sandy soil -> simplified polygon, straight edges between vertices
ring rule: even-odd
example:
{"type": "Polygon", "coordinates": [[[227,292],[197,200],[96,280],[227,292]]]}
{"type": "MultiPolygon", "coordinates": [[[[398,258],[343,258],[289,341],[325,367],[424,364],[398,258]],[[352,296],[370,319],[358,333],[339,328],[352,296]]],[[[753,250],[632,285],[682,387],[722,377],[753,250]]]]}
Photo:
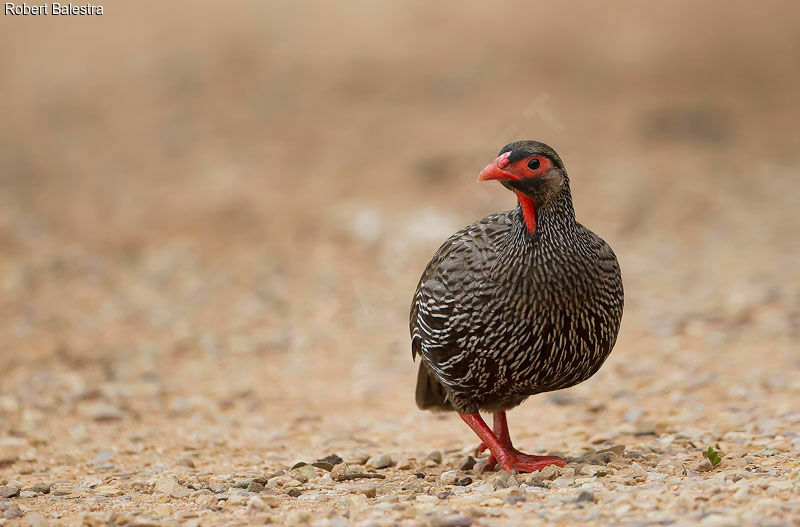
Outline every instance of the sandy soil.
{"type": "Polygon", "coordinates": [[[110,5],[101,19],[0,18],[0,242],[0,497],[0,525],[212,525],[261,524],[330,526],[591,525],[800,525],[800,235],[800,170],[797,96],[800,14],[792,2],[736,7],[727,2],[600,6],[457,3],[239,3],[194,2],[192,9],[139,2],[110,5]],[[408,305],[419,274],[444,237],[471,221],[513,205],[513,197],[498,186],[473,184],[477,173],[507,141],[523,137],[544,140],[558,149],[568,166],[579,219],[612,243],[623,268],[627,306],[618,346],[599,374],[575,389],[534,397],[509,415],[512,434],[521,450],[565,454],[567,468],[514,476],[469,466],[476,439],[456,416],[422,413],[413,406],[414,373],[407,332],[408,305]],[[347,465],[299,466],[335,454],[347,465]],[[722,455],[715,468],[702,454],[710,446],[722,455]]]}

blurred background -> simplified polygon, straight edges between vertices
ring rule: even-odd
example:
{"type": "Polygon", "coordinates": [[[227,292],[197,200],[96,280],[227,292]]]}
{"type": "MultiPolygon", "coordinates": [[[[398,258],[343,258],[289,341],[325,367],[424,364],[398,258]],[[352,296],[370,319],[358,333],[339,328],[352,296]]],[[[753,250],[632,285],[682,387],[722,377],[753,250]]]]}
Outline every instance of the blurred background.
{"type": "Polygon", "coordinates": [[[529,448],[576,449],[592,434],[624,435],[644,427],[697,432],[722,443],[743,430],[765,445],[775,437],[796,438],[800,325],[800,127],[800,8],[796,2],[615,3],[445,2],[194,2],[187,4],[144,1],[106,4],[103,17],[0,17],[0,433],[3,449],[33,465],[66,466],[93,456],[93,449],[138,440],[130,458],[156,464],[180,448],[207,452],[206,464],[268,463],[374,445],[405,452],[474,441],[454,417],[417,412],[407,319],[412,292],[430,256],[451,232],[490,213],[515,206],[514,197],[498,185],[474,183],[478,173],[507,142],[528,137],[556,147],[568,167],[578,219],[605,238],[620,257],[626,289],[626,311],[617,348],[598,376],[571,391],[537,397],[512,414],[514,426],[529,448]]]}

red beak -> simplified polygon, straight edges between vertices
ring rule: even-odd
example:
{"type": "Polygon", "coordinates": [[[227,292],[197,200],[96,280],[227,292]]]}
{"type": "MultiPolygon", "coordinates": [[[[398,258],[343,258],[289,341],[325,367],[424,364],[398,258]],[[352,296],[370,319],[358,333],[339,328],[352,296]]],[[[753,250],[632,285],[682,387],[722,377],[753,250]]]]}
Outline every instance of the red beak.
{"type": "Polygon", "coordinates": [[[490,180],[516,180],[521,179],[514,174],[503,169],[509,165],[508,157],[510,156],[510,152],[507,152],[497,157],[494,161],[485,167],[481,172],[478,178],[478,182],[490,180]]]}

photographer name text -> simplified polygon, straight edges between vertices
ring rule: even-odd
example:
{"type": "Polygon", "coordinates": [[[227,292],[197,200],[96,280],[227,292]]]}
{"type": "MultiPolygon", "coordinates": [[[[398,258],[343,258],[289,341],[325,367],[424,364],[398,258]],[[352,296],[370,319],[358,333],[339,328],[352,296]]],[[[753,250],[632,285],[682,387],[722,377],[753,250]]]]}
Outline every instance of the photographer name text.
{"type": "Polygon", "coordinates": [[[8,3],[4,3],[4,15],[21,16],[36,15],[103,15],[103,6],[90,4],[89,3],[81,5],[70,3],[55,3],[35,5],[8,3]]]}

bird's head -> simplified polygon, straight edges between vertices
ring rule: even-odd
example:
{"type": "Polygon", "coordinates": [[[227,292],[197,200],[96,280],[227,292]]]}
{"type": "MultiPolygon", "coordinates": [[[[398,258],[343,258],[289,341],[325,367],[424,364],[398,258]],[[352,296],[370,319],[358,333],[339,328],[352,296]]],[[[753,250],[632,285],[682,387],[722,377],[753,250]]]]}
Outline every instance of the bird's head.
{"type": "Polygon", "coordinates": [[[536,141],[526,140],[511,143],[502,148],[497,158],[483,169],[477,181],[498,180],[507,188],[525,196],[531,199],[537,208],[542,207],[558,198],[568,185],[567,173],[559,156],[550,146],[536,141]]]}

